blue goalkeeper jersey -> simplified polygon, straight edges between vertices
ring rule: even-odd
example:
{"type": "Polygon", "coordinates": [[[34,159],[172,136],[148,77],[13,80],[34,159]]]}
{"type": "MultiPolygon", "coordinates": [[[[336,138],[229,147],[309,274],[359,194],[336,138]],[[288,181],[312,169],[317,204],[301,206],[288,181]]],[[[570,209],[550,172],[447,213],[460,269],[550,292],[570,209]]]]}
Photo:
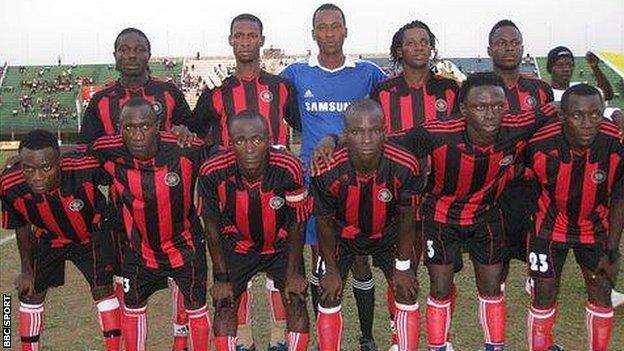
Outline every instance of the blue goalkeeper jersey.
{"type": "Polygon", "coordinates": [[[297,93],[297,97],[302,126],[301,149],[301,157],[304,167],[308,171],[310,158],[315,146],[321,139],[329,134],[340,134],[344,128],[344,113],[346,109],[352,102],[368,97],[374,86],[387,77],[380,67],[369,61],[351,58],[346,56],[344,65],[336,69],[330,70],[321,66],[316,55],[312,55],[307,59],[302,59],[291,64],[284,69],[280,75],[290,81],[297,93]]]}

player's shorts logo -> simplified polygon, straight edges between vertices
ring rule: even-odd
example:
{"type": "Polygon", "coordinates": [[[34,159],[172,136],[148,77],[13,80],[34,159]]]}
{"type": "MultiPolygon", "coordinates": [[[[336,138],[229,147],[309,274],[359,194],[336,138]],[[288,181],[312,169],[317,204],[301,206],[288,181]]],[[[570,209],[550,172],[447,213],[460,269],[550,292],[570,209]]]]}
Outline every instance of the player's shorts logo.
{"type": "Polygon", "coordinates": [[[165,175],[165,179],[164,179],[167,186],[172,187],[173,187],[177,186],[180,182],[180,177],[177,173],[173,172],[170,172],[165,175]]]}
{"type": "Polygon", "coordinates": [[[602,170],[598,169],[594,171],[593,171],[591,175],[591,179],[595,184],[599,184],[603,183],[606,179],[606,173],[602,170]]]}
{"type": "Polygon", "coordinates": [[[159,117],[161,117],[164,111],[164,109],[162,103],[159,101],[154,101],[151,105],[152,108],[155,114],[159,117]]]}
{"type": "Polygon", "coordinates": [[[448,108],[448,106],[447,102],[443,99],[437,99],[435,102],[435,106],[437,111],[440,112],[446,112],[448,108]]]}
{"type": "Polygon", "coordinates": [[[525,100],[526,105],[531,107],[535,107],[536,105],[536,99],[532,96],[527,96],[525,100]]]}
{"type": "Polygon", "coordinates": [[[69,204],[69,209],[74,212],[78,212],[82,210],[84,207],[84,201],[80,199],[73,199],[69,204]]]}
{"type": "Polygon", "coordinates": [[[276,210],[277,210],[284,206],[285,202],[285,199],[281,197],[277,196],[273,196],[269,201],[269,205],[271,209],[276,210]]]}
{"type": "Polygon", "coordinates": [[[513,155],[507,155],[499,161],[499,165],[502,166],[506,166],[510,165],[513,161],[514,159],[513,155]]]}
{"type": "Polygon", "coordinates": [[[393,198],[393,196],[389,189],[384,188],[379,191],[377,195],[378,200],[385,203],[390,202],[393,198]]]}
{"type": "Polygon", "coordinates": [[[265,102],[268,103],[272,101],[273,99],[273,93],[268,90],[264,90],[259,93],[259,95],[260,99],[265,102]]]}

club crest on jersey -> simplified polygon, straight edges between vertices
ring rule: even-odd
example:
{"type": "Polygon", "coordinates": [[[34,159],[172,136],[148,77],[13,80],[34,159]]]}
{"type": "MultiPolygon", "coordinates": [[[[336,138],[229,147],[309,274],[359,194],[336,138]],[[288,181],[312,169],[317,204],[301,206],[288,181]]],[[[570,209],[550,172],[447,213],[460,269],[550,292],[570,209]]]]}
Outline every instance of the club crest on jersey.
{"type": "Polygon", "coordinates": [[[155,114],[159,117],[161,117],[164,111],[163,104],[159,101],[155,100],[151,105],[152,108],[155,114]]]}
{"type": "Polygon", "coordinates": [[[532,96],[527,96],[525,100],[526,105],[531,107],[535,107],[536,105],[536,99],[532,96]]]}
{"type": "Polygon", "coordinates": [[[285,199],[281,197],[277,196],[273,196],[269,201],[269,205],[271,209],[276,210],[277,210],[284,206],[285,202],[285,199]]]}
{"type": "Polygon", "coordinates": [[[273,93],[268,90],[264,90],[259,93],[259,95],[260,99],[265,102],[268,103],[272,101],[273,99],[273,93]]]}
{"type": "Polygon", "coordinates": [[[513,155],[506,155],[506,156],[502,158],[499,162],[499,165],[502,166],[507,166],[511,164],[512,163],[514,159],[513,155]]]}
{"type": "Polygon", "coordinates": [[[591,175],[591,179],[595,184],[599,184],[603,183],[606,179],[606,173],[602,170],[598,169],[594,171],[593,171],[591,175]]]}
{"type": "Polygon", "coordinates": [[[440,112],[446,112],[448,108],[448,106],[447,102],[443,99],[437,99],[435,102],[435,106],[437,111],[440,112]]]}
{"type": "Polygon", "coordinates": [[[172,187],[173,187],[177,186],[180,182],[180,177],[177,173],[173,172],[170,172],[165,175],[165,179],[164,180],[167,186],[172,187]]]}
{"type": "Polygon", "coordinates": [[[81,211],[84,207],[84,201],[80,199],[75,199],[71,201],[68,206],[71,211],[73,212],[77,212],[81,211]]]}
{"type": "Polygon", "coordinates": [[[386,203],[390,202],[393,198],[393,196],[389,189],[383,188],[385,189],[382,189],[378,192],[377,197],[379,201],[386,203]]]}

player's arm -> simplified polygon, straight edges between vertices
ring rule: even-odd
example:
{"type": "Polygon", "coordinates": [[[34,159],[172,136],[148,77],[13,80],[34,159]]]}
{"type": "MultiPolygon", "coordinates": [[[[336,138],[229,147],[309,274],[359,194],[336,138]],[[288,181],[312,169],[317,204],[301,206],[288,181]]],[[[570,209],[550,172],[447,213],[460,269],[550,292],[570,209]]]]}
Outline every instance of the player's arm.
{"type": "Polygon", "coordinates": [[[320,283],[321,290],[321,294],[320,298],[322,302],[330,302],[338,301],[342,290],[342,280],[336,258],[336,242],[338,234],[338,227],[334,217],[337,199],[329,191],[325,183],[324,176],[317,176],[312,178],[312,191],[314,199],[314,213],[317,219],[317,224],[319,247],[320,254],[324,263],[324,272],[323,277],[320,283]]]}
{"type": "Polygon", "coordinates": [[[175,102],[174,108],[172,112],[172,125],[187,125],[192,118],[192,114],[189,106],[181,90],[176,87],[170,90],[175,102]]]}
{"type": "Polygon", "coordinates": [[[101,136],[105,135],[105,131],[101,121],[99,117],[98,108],[96,99],[91,99],[85,111],[82,119],[82,123],[78,140],[78,144],[87,144],[91,143],[101,136]]]}
{"type": "Polygon", "coordinates": [[[296,91],[292,85],[287,81],[286,86],[288,96],[287,101],[285,108],[286,110],[284,114],[286,121],[290,127],[297,131],[301,132],[302,129],[300,112],[299,110],[298,99],[296,91]]]}
{"type": "MultiPolygon", "coordinates": [[[[613,181],[613,188],[611,193],[609,213],[609,234],[607,240],[607,257],[609,264],[605,271],[614,285],[618,274],[620,259],[620,243],[624,226],[624,162],[620,162],[619,166],[615,173],[615,178],[613,181]]],[[[624,150],[619,154],[624,157],[624,150]]],[[[618,145],[618,148],[623,149],[621,145],[618,145]]]]}
{"type": "Polygon", "coordinates": [[[614,96],[613,90],[611,84],[602,71],[599,66],[599,59],[596,55],[591,52],[586,52],[586,60],[589,66],[596,81],[596,85],[603,91],[605,101],[613,100],[614,96]]]}
{"type": "Polygon", "coordinates": [[[32,239],[33,235],[31,229],[31,225],[27,223],[15,229],[17,244],[20,257],[21,271],[15,280],[15,286],[20,296],[29,296],[35,293],[34,282],[34,243],[32,239]]]}
{"type": "Polygon", "coordinates": [[[211,293],[215,306],[231,306],[233,303],[233,290],[232,285],[229,279],[229,274],[224,254],[220,231],[220,220],[221,214],[218,202],[217,187],[210,174],[201,176],[198,181],[199,189],[199,201],[198,210],[203,218],[206,241],[209,252],[211,257],[214,283],[211,289],[211,293]]]}

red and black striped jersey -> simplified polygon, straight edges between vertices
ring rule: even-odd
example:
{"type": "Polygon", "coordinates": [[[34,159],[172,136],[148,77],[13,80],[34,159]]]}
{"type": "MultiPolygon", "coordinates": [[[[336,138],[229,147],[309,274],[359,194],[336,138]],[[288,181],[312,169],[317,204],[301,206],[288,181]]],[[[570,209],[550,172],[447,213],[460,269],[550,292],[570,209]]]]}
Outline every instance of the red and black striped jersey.
{"type": "Polygon", "coordinates": [[[196,250],[200,250],[194,240],[202,235],[202,228],[195,208],[193,195],[199,166],[209,156],[210,150],[199,141],[194,141],[191,147],[179,148],[175,135],[161,131],[158,141],[158,150],[155,157],[146,161],[135,159],[126,148],[120,135],[103,137],[95,141],[89,150],[103,165],[104,170],[113,178],[111,188],[117,194],[115,206],[122,221],[132,250],[141,258],[147,268],[164,270],[177,268],[189,263],[196,250]]]}
{"type": "Polygon", "coordinates": [[[253,183],[248,182],[239,172],[234,151],[227,150],[205,162],[200,169],[199,186],[199,211],[204,218],[218,219],[224,240],[233,246],[236,252],[243,253],[253,251],[263,254],[271,254],[284,249],[291,225],[304,222],[310,215],[312,201],[304,184],[303,171],[300,161],[286,150],[269,149],[268,164],[261,179],[253,183]]]}
{"type": "Polygon", "coordinates": [[[508,182],[520,171],[518,163],[522,160],[521,154],[528,140],[538,128],[548,121],[549,117],[556,113],[555,109],[548,105],[537,111],[527,112],[520,115],[506,115],[503,119],[496,142],[486,147],[475,145],[469,140],[466,130],[466,122],[464,117],[444,122],[431,122],[393,139],[414,153],[418,159],[429,156],[431,169],[421,209],[423,217],[442,223],[465,225],[471,225],[483,221],[489,215],[498,214],[492,210],[498,209],[498,199],[508,182]]]}
{"type": "Polygon", "coordinates": [[[517,114],[541,108],[544,105],[553,101],[554,97],[552,89],[548,83],[538,78],[524,74],[520,74],[519,79],[514,84],[507,86],[506,95],[506,101],[508,113],[517,114]]]}
{"type": "Polygon", "coordinates": [[[141,97],[150,102],[160,121],[160,130],[170,130],[173,125],[186,125],[191,117],[191,112],[182,92],[172,83],[150,77],[145,85],[134,88],[124,87],[119,81],[115,81],[96,93],[94,95],[85,111],[80,132],[79,143],[88,144],[105,135],[113,135],[118,133],[119,115],[124,104],[132,97],[141,97]]]}
{"type": "Polygon", "coordinates": [[[599,133],[590,146],[584,149],[575,149],[570,146],[564,134],[562,121],[553,121],[539,130],[529,142],[526,152],[527,163],[541,187],[541,191],[538,203],[538,210],[535,217],[535,233],[540,237],[558,242],[589,244],[604,242],[609,233],[609,205],[612,198],[624,199],[624,146],[620,143],[618,126],[605,120],[601,125],[599,133]]]}
{"type": "Polygon", "coordinates": [[[339,235],[342,240],[349,240],[361,249],[365,249],[384,237],[396,235],[399,207],[416,207],[418,194],[422,192],[424,186],[418,161],[406,150],[390,143],[385,143],[382,157],[376,172],[368,175],[358,175],[349,160],[348,150],[344,148],[336,150],[331,163],[317,170],[312,174],[311,189],[314,199],[314,215],[319,216],[332,215],[340,230],[339,235]]]}
{"type": "Polygon", "coordinates": [[[97,187],[101,184],[109,184],[110,178],[101,168],[97,159],[78,153],[73,153],[61,156],[61,167],[60,186],[54,190],[43,194],[33,193],[27,183],[19,163],[4,171],[0,177],[0,195],[2,202],[3,228],[10,229],[16,229],[28,224],[33,226],[36,237],[50,242],[53,247],[61,247],[70,243],[88,243],[92,234],[101,228],[102,222],[109,213],[105,196],[97,187]]]}
{"type": "Polygon", "coordinates": [[[240,79],[234,76],[227,77],[221,86],[206,91],[201,95],[193,112],[193,117],[190,129],[202,136],[211,131],[215,144],[229,146],[229,140],[227,125],[229,118],[244,110],[256,111],[268,121],[270,141],[274,144],[289,146],[289,137],[287,124],[297,130],[301,130],[301,124],[295,91],[287,80],[262,70],[258,76],[250,79],[240,79]]]}
{"type": "Polygon", "coordinates": [[[449,79],[433,76],[425,83],[417,86],[409,86],[402,73],[378,84],[371,93],[371,98],[379,102],[384,113],[384,125],[387,133],[396,133],[410,129],[432,121],[447,120],[459,111],[456,101],[459,87],[455,81],[449,79]]]}

